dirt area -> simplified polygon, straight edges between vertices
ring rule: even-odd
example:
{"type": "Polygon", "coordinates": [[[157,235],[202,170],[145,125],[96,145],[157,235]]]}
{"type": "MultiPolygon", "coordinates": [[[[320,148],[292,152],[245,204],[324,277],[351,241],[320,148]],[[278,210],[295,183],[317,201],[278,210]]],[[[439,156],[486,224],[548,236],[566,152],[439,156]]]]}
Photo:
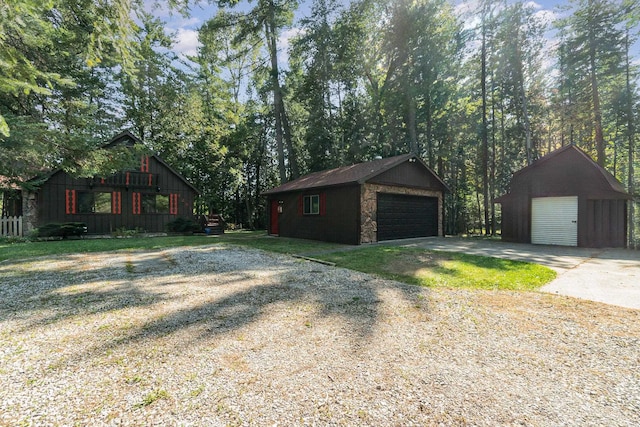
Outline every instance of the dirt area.
{"type": "Polygon", "coordinates": [[[226,249],[212,246],[159,251],[83,254],[0,264],[0,425],[200,425],[204,426],[323,425],[525,425],[636,426],[640,421],[640,311],[537,292],[475,291],[420,288],[294,258],[246,249],[226,249]]]}

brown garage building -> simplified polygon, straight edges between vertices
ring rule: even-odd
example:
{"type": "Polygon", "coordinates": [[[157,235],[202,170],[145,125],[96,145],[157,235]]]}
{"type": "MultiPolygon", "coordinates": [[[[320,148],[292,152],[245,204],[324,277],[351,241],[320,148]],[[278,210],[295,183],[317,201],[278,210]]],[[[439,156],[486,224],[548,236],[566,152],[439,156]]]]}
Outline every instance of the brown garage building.
{"type": "Polygon", "coordinates": [[[627,215],[627,202],[631,197],[615,177],[592,160],[590,156],[574,145],[568,145],[552,152],[514,174],[511,180],[508,193],[495,200],[502,205],[502,239],[506,241],[528,243],[588,247],[626,247],[627,215]]]}
{"type": "Polygon", "coordinates": [[[384,240],[443,235],[443,199],[447,186],[422,160],[411,153],[399,156],[377,160],[310,174],[272,189],[266,192],[269,220],[269,233],[275,235],[352,244],[370,243],[384,240]]]}

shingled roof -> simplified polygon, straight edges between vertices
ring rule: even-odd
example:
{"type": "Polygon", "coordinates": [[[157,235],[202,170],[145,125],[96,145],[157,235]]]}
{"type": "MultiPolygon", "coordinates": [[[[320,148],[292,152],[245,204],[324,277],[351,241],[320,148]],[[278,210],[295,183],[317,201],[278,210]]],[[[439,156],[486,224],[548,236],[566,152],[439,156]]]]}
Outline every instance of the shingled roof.
{"type": "Polygon", "coordinates": [[[553,159],[566,151],[570,150],[577,153],[590,163],[592,167],[596,169],[608,184],[612,191],[624,194],[631,197],[620,182],[608,171],[593,160],[591,156],[575,145],[571,144],[555,150],[540,158],[530,165],[514,173],[514,177],[527,172],[530,168],[537,167],[553,159]]]}
{"type": "Polygon", "coordinates": [[[397,156],[370,161],[313,173],[304,176],[264,192],[265,195],[310,189],[323,187],[327,187],[351,184],[362,184],[374,177],[412,158],[416,159],[440,181],[445,189],[447,188],[446,184],[420,159],[414,154],[410,153],[397,156]]]}

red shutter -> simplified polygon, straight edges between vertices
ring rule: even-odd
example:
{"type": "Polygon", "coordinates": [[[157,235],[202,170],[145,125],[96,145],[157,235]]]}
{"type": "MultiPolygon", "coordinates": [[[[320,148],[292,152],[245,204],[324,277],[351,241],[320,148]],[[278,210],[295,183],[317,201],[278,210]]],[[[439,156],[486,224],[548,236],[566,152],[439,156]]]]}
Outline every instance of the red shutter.
{"type": "Polygon", "coordinates": [[[140,171],[143,172],[149,172],[149,156],[143,156],[141,159],[141,166],[140,171]]]}
{"type": "Polygon", "coordinates": [[[298,200],[298,215],[301,216],[303,215],[303,206],[304,200],[303,195],[299,195],[298,200]]]}
{"type": "Polygon", "coordinates": [[[179,195],[177,194],[170,194],[170,214],[175,215],[179,214],[178,213],[178,209],[179,195]]]}
{"type": "Polygon", "coordinates": [[[126,180],[125,184],[128,186],[130,183],[130,173],[128,172],[126,172],[126,180]]]}
{"type": "Polygon", "coordinates": [[[326,214],[326,193],[322,192],[319,196],[319,212],[320,216],[325,216],[326,214]]]}
{"type": "Polygon", "coordinates": [[[148,174],[148,186],[151,187],[152,185],[152,180],[153,176],[152,174],[148,174]]]}
{"type": "Polygon", "coordinates": [[[72,190],[66,189],[65,192],[65,210],[66,214],[75,214],[76,212],[76,190],[72,190]]]}
{"type": "Polygon", "coordinates": [[[121,214],[121,192],[112,192],[112,213],[115,214],[121,214]]]}
{"type": "Polygon", "coordinates": [[[140,202],[141,197],[140,193],[135,192],[134,191],[132,195],[133,209],[133,214],[139,214],[141,213],[141,209],[140,202]]]}

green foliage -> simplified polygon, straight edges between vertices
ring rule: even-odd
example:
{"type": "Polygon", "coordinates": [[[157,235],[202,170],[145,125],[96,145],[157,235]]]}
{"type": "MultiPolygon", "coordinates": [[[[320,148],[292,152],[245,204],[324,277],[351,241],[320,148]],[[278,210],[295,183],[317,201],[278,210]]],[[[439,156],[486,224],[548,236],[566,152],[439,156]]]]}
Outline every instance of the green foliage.
{"type": "Polygon", "coordinates": [[[10,245],[29,242],[32,240],[30,237],[12,236],[0,236],[0,245],[10,245]]]}
{"type": "Polygon", "coordinates": [[[191,218],[178,217],[174,220],[170,221],[166,226],[168,232],[183,232],[181,233],[190,232],[197,232],[202,231],[202,226],[191,218]]]}
{"type": "Polygon", "coordinates": [[[112,236],[118,238],[127,238],[140,237],[144,232],[144,230],[140,228],[136,228],[130,229],[126,227],[122,227],[115,230],[115,231],[111,233],[112,236]]]}
{"type": "Polygon", "coordinates": [[[35,233],[35,237],[41,238],[60,237],[64,239],[71,236],[76,237],[80,237],[87,233],[87,224],[80,222],[70,222],[66,223],[49,223],[39,227],[35,233]]]}

